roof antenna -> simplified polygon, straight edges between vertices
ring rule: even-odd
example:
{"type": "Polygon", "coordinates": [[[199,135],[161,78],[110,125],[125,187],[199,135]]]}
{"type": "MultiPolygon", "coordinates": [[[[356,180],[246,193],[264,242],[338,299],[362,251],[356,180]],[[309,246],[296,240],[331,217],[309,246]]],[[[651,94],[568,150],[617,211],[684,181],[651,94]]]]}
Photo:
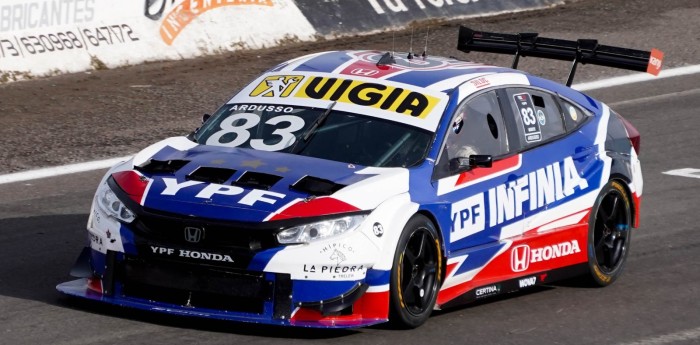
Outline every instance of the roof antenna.
{"type": "Polygon", "coordinates": [[[387,52],[381,56],[377,63],[376,64],[377,67],[395,64],[394,54],[395,32],[392,32],[392,50],[391,52],[387,52]]]}
{"type": "Polygon", "coordinates": [[[428,36],[429,38],[429,28],[430,27],[426,28],[426,32],[425,45],[423,52],[421,55],[421,56],[424,60],[427,56],[428,36]]]}
{"type": "Polygon", "coordinates": [[[412,49],[412,43],[414,31],[414,28],[412,28],[410,40],[410,45],[409,52],[407,58],[409,60],[413,59],[414,57],[414,55],[412,49]]]}

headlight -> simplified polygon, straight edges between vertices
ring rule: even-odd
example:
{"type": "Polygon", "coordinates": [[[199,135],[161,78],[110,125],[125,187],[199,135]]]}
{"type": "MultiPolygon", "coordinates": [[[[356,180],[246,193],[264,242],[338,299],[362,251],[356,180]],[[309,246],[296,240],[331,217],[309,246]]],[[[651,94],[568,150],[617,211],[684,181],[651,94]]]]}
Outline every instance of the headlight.
{"type": "Polygon", "coordinates": [[[108,185],[105,182],[97,192],[96,199],[97,204],[101,210],[110,216],[126,223],[130,223],[136,218],[132,211],[127,208],[118,198],[108,185]]]}
{"type": "Polygon", "coordinates": [[[291,244],[306,243],[331,237],[356,230],[366,217],[366,215],[353,215],[306,224],[286,229],[277,234],[278,241],[282,244],[291,244]]]}

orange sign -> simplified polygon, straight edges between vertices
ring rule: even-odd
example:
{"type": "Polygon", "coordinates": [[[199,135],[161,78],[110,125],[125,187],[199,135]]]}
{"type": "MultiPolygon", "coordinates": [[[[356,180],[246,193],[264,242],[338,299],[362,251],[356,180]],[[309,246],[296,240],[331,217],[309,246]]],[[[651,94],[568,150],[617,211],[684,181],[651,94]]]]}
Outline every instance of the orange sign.
{"type": "Polygon", "coordinates": [[[185,0],[174,8],[163,20],[160,29],[160,34],[163,40],[166,44],[171,45],[175,39],[183,29],[197,17],[207,11],[221,7],[228,6],[243,6],[248,5],[273,6],[272,0],[185,0]]]}
{"type": "Polygon", "coordinates": [[[661,70],[664,54],[663,52],[655,48],[651,50],[651,52],[647,69],[647,73],[653,74],[653,75],[657,76],[661,70]]]}

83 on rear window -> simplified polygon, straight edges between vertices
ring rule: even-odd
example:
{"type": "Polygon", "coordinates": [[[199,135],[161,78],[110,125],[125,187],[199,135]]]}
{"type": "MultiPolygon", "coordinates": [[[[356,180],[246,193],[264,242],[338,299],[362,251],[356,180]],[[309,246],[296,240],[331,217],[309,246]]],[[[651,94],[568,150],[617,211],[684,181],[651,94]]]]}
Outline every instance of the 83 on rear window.
{"type": "Polygon", "coordinates": [[[526,93],[513,94],[514,100],[523,124],[523,132],[527,143],[541,141],[541,131],[537,113],[534,108],[530,94],[526,93]]]}

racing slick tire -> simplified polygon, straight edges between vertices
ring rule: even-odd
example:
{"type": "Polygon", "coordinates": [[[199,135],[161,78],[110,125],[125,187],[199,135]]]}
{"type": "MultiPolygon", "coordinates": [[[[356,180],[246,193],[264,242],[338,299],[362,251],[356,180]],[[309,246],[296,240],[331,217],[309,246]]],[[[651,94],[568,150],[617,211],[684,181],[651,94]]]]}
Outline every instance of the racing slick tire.
{"type": "Polygon", "coordinates": [[[442,277],[441,272],[442,258],[440,240],[434,225],[428,218],[422,215],[415,215],[408,221],[401,234],[396,249],[391,273],[390,294],[390,303],[391,307],[390,320],[393,325],[400,328],[415,328],[423,324],[429,317],[435,305],[442,277]]]}
{"type": "Polygon", "coordinates": [[[590,216],[588,238],[588,262],[589,272],[587,281],[595,286],[607,286],[613,283],[621,273],[630,248],[631,234],[631,204],[627,192],[620,181],[610,180],[602,189],[595,202],[590,216]]]}

